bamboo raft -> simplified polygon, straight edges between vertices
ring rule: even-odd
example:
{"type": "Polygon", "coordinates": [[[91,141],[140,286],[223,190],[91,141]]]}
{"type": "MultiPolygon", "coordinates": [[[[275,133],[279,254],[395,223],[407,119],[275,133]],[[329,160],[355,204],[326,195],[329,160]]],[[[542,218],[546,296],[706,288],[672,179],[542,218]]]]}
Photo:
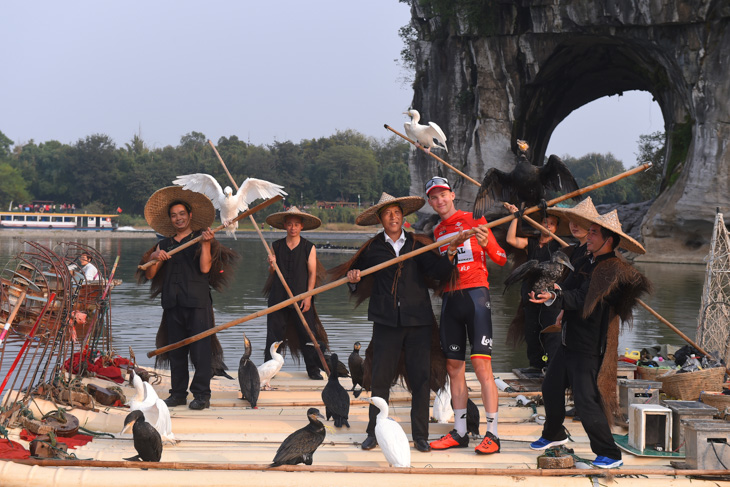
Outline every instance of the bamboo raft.
{"type": "MultiPolygon", "coordinates": [[[[501,440],[501,453],[488,456],[476,455],[473,450],[479,440],[472,440],[469,448],[423,453],[412,449],[412,469],[390,468],[379,448],[364,452],[359,445],[366,438],[367,402],[351,397],[350,428],[335,429],[329,420],[326,439],[315,453],[313,465],[284,466],[273,469],[267,468],[280,444],[290,433],[306,424],[307,407],[318,407],[324,412],[320,394],[326,382],[309,380],[304,372],[280,372],[271,383],[277,390],[261,392],[258,409],[252,409],[240,397],[237,381],[215,378],[212,382],[211,408],[198,412],[181,405],[171,409],[173,431],[179,443],[173,446],[165,445],[160,463],[127,462],[122,459],[135,455],[131,435],[118,435],[129,409],[113,407],[98,407],[96,411],[70,410],[87,429],[115,434],[116,438],[96,438],[86,445],[70,451],[80,460],[31,460],[0,461],[0,478],[3,486],[96,486],[162,485],[191,486],[265,485],[269,487],[289,485],[361,485],[378,482],[382,485],[468,485],[472,482],[484,481],[496,486],[521,484],[539,476],[538,485],[557,486],[619,484],[629,486],[668,485],[718,485],[716,481],[689,478],[700,472],[675,470],[668,458],[624,456],[624,466],[619,470],[537,469],[537,458],[540,453],[529,449],[529,443],[540,436],[541,426],[532,419],[534,413],[531,407],[518,407],[512,393],[500,393],[499,435],[501,440]]],[[[392,393],[390,414],[410,436],[410,405],[408,393],[397,386],[392,393]]],[[[567,444],[580,458],[594,459],[581,424],[568,419],[565,423],[575,442],[567,444]]],[[[36,399],[29,404],[36,418],[57,408],[52,402],[36,399]]],[[[453,425],[431,423],[430,439],[436,439],[450,430],[453,425]]],[[[164,378],[155,388],[161,397],[166,397],[170,381],[165,371],[158,371],[164,378]]],[[[466,375],[471,391],[478,391],[479,385],[473,373],[466,375]]],[[[26,446],[17,429],[10,432],[10,439],[26,446]]],[[[94,378],[83,380],[107,387],[109,382],[94,378]]],[[[471,392],[471,396],[483,412],[478,392],[471,392]]],[[[135,391],[125,382],[124,391],[131,398],[135,391]]],[[[497,374],[506,381],[515,377],[511,374],[497,374]]],[[[351,387],[350,379],[340,379],[345,388],[351,387]]],[[[625,428],[617,427],[615,433],[626,434],[625,428]]],[[[479,432],[486,432],[483,423],[479,432]]]]}

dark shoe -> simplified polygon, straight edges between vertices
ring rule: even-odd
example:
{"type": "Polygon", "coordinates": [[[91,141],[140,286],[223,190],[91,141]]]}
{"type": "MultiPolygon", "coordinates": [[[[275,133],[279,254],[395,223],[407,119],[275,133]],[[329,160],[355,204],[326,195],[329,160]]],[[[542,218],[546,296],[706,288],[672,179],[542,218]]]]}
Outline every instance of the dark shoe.
{"type": "Polygon", "coordinates": [[[195,410],[200,410],[205,409],[210,407],[210,403],[209,399],[206,399],[196,398],[190,403],[189,408],[195,410]]]}
{"type": "Polygon", "coordinates": [[[323,376],[322,376],[320,371],[318,370],[315,371],[313,370],[308,372],[308,377],[312,380],[323,380],[323,376]]]}
{"type": "Polygon", "coordinates": [[[431,451],[431,448],[427,440],[423,439],[418,439],[414,440],[414,447],[419,451],[423,452],[427,452],[431,451]]]}
{"type": "Polygon", "coordinates": [[[362,442],[361,447],[361,449],[366,450],[370,450],[376,447],[378,443],[377,442],[376,438],[373,436],[369,436],[362,442]]]}
{"type": "Polygon", "coordinates": [[[186,405],[188,400],[184,397],[171,395],[166,399],[164,401],[168,408],[174,407],[180,405],[186,405]]]}

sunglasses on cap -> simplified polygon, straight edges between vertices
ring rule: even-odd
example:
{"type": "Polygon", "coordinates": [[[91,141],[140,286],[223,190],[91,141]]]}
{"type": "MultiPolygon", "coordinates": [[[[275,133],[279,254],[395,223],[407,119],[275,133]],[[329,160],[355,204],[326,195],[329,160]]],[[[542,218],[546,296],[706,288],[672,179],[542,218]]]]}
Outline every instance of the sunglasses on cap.
{"type": "Polygon", "coordinates": [[[438,188],[452,190],[450,184],[446,178],[440,177],[433,177],[426,183],[425,187],[425,191],[427,196],[431,190],[438,188]]]}

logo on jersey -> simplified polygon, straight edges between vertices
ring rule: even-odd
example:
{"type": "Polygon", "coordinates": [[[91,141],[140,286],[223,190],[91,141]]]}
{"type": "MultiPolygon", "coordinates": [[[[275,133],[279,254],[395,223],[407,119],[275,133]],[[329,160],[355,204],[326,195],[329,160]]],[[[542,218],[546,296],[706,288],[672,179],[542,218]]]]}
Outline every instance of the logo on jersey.
{"type": "Polygon", "coordinates": [[[462,226],[462,221],[461,223],[460,221],[455,224],[458,228],[459,227],[462,226]]]}
{"type": "Polygon", "coordinates": [[[491,302],[489,301],[488,300],[485,304],[485,308],[490,309],[491,309],[491,302]]]}
{"type": "Polygon", "coordinates": [[[491,347],[492,345],[493,340],[490,338],[485,337],[487,336],[482,336],[481,343],[482,345],[491,347]]]}
{"type": "Polygon", "coordinates": [[[453,344],[449,346],[449,350],[455,352],[460,350],[460,346],[455,344],[453,344]]]}

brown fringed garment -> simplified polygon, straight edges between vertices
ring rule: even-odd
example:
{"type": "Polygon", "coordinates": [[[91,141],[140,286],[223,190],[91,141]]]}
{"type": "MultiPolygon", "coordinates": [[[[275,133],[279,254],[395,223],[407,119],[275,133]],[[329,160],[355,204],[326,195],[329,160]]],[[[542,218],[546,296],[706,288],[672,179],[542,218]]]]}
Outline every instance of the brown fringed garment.
{"type": "Polygon", "coordinates": [[[583,310],[583,317],[589,316],[597,306],[608,304],[608,320],[606,346],[597,382],[602,401],[604,412],[610,424],[614,423],[614,417],[620,413],[617,392],[617,385],[618,335],[623,321],[628,327],[632,325],[632,309],[638,304],[637,300],[644,294],[652,293],[652,284],[648,279],[620,256],[615,259],[609,259],[598,264],[593,271],[583,310]],[[610,297],[610,302],[606,300],[610,297]]]}
{"type": "MultiPolygon", "coordinates": [[[[210,286],[220,293],[229,285],[233,278],[233,269],[240,259],[239,255],[233,250],[223,246],[216,240],[211,240],[211,249],[212,264],[208,275],[210,286]]],[[[212,370],[226,370],[223,360],[223,349],[215,333],[211,338],[212,370]]],[[[164,279],[165,267],[163,265],[159,272],[152,278],[150,286],[150,295],[153,299],[161,293],[164,279]]],[[[156,349],[168,345],[165,312],[164,309],[156,337],[156,349]]],[[[167,353],[162,353],[156,357],[155,368],[169,368],[169,357],[167,353]]],[[[135,274],[138,284],[143,284],[148,281],[143,270],[138,269],[135,274]]],[[[151,254],[157,249],[156,244],[145,253],[140,261],[139,265],[146,263],[149,259],[151,254]]],[[[215,326],[214,312],[211,305],[211,325],[215,326]]]]}
{"type": "MultiPolygon", "coordinates": [[[[297,327],[302,325],[299,317],[288,320],[286,327],[285,343],[281,345],[278,351],[281,353],[287,348],[298,363],[301,357],[303,344],[299,343],[299,336],[297,332],[297,327]]],[[[324,344],[325,348],[329,348],[328,336],[316,310],[315,299],[313,296],[311,309],[314,315],[314,323],[308,323],[312,332],[320,344],[324,344]]],[[[320,260],[316,258],[316,275],[315,288],[323,284],[326,278],[327,272],[320,260]]],[[[270,273],[263,289],[264,296],[268,297],[275,279],[279,279],[277,273],[270,273]]]]}
{"type": "MultiPolygon", "coordinates": [[[[441,350],[439,328],[436,318],[433,315],[431,345],[431,358],[430,387],[434,392],[444,387],[446,380],[446,358],[441,350]]],[[[332,282],[345,276],[360,256],[376,238],[383,238],[381,231],[365,243],[350,260],[329,270],[328,274],[332,282]]],[[[362,277],[351,297],[355,299],[355,307],[359,306],[362,302],[369,298],[372,292],[374,274],[362,277]]],[[[363,368],[363,388],[369,391],[371,383],[372,363],[373,352],[371,340],[366,350],[363,368]]],[[[399,381],[411,392],[406,372],[403,352],[401,355],[394,384],[399,381]]],[[[424,245],[430,245],[434,240],[423,234],[412,233],[414,240],[424,245]]],[[[445,284],[430,280],[426,280],[428,287],[440,295],[445,284]]],[[[452,284],[458,281],[458,272],[455,268],[451,278],[452,284]]],[[[433,253],[439,253],[434,248],[433,253]]]]}

